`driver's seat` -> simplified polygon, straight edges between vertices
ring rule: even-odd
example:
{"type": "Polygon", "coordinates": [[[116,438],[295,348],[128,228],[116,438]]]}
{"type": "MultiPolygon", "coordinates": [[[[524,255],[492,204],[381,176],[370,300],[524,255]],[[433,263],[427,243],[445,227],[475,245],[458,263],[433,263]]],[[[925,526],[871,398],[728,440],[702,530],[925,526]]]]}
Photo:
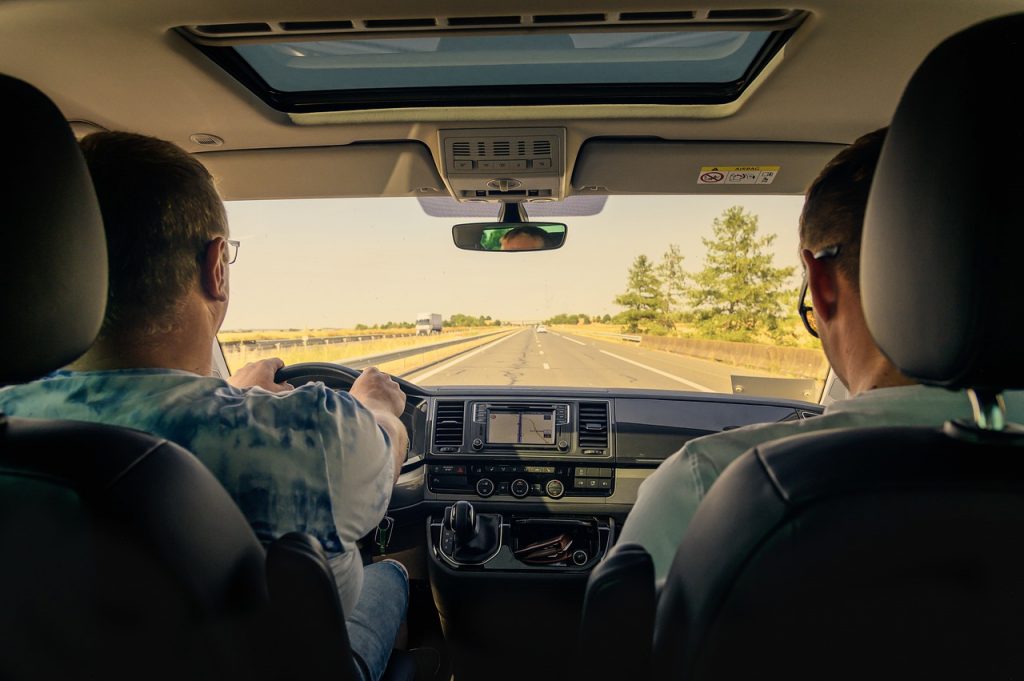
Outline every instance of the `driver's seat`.
{"type": "MultiPolygon", "coordinates": [[[[221,679],[357,678],[333,576],[317,541],[297,533],[280,538],[265,552],[234,502],[209,471],[191,453],[164,439],[129,429],[80,422],[15,418],[0,415],[0,678],[13,680],[72,678],[221,679]]],[[[85,162],[62,114],[45,95],[24,82],[0,75],[0,123],[19,132],[4,143],[9,179],[0,185],[0,201],[5,211],[0,258],[0,309],[5,331],[0,336],[0,386],[30,380],[69,363],[91,346],[106,309],[107,254],[102,219],[85,162]]],[[[415,671],[407,662],[392,667],[390,678],[411,678],[415,671]]]]}

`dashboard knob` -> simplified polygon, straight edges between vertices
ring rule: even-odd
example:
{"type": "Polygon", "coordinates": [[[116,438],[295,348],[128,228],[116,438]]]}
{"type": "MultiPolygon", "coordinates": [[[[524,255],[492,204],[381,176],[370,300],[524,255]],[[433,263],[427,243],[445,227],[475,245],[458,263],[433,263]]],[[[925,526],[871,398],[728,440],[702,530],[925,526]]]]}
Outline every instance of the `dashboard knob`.
{"type": "Polygon", "coordinates": [[[551,479],[546,483],[545,490],[548,496],[555,499],[561,498],[565,492],[564,484],[559,479],[551,479]]]}
{"type": "Polygon", "coordinates": [[[569,448],[569,442],[566,440],[560,440],[558,443],[558,448],[561,450],[568,450],[569,448]]]}
{"type": "Polygon", "coordinates": [[[488,497],[495,492],[495,484],[491,479],[485,478],[481,478],[476,484],[476,490],[477,494],[483,497],[488,497]]]}
{"type": "Polygon", "coordinates": [[[530,484],[525,480],[520,478],[513,481],[510,486],[510,491],[513,496],[517,498],[522,498],[527,496],[530,489],[530,484]]]}
{"type": "Polygon", "coordinates": [[[572,555],[572,560],[575,565],[580,566],[585,564],[589,558],[588,554],[582,550],[576,550],[572,555]]]}
{"type": "Polygon", "coordinates": [[[475,450],[479,450],[483,448],[483,441],[479,438],[477,438],[473,440],[472,444],[472,448],[475,450]]]}

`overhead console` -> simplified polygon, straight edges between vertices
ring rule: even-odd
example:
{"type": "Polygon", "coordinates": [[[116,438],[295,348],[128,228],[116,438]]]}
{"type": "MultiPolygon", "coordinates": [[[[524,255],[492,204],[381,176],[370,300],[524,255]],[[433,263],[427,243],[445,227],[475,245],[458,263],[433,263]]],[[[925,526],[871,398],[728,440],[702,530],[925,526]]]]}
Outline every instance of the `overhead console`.
{"type": "Polygon", "coordinates": [[[566,198],[565,128],[522,128],[518,129],[467,129],[439,131],[439,141],[443,157],[443,173],[454,197],[460,201],[487,201],[494,202],[517,201],[552,201],[566,198]]]}

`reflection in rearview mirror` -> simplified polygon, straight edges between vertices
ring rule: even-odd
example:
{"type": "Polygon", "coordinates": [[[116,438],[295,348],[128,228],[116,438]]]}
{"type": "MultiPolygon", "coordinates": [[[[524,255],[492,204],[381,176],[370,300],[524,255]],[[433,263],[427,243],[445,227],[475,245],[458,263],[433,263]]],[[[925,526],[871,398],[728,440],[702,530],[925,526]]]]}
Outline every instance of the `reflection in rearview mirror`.
{"type": "Polygon", "coordinates": [[[453,226],[453,238],[456,246],[464,250],[487,251],[536,251],[557,249],[563,246],[566,238],[567,226],[561,223],[535,222],[487,222],[458,224],[453,226]]]}

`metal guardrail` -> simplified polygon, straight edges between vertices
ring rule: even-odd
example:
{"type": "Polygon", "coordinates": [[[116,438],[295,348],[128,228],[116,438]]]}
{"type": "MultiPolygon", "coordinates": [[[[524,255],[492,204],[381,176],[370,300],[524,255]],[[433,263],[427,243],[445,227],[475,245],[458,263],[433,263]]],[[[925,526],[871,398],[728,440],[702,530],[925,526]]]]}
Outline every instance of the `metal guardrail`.
{"type": "Polygon", "coordinates": [[[306,346],[332,345],[363,341],[386,339],[416,337],[416,333],[399,333],[397,334],[376,334],[353,336],[336,336],[301,338],[250,340],[222,342],[221,346],[224,351],[237,350],[243,347],[256,350],[277,349],[306,346]]]}
{"type": "Polygon", "coordinates": [[[639,335],[633,335],[617,334],[606,332],[594,332],[590,332],[594,335],[597,335],[618,338],[629,342],[633,342],[640,343],[643,337],[639,335]]]}
{"type": "Polygon", "coordinates": [[[483,338],[487,338],[508,332],[508,329],[469,337],[465,337],[422,346],[361,357],[338,360],[336,363],[358,369],[363,369],[374,365],[406,358],[419,354],[460,344],[483,338]]]}

